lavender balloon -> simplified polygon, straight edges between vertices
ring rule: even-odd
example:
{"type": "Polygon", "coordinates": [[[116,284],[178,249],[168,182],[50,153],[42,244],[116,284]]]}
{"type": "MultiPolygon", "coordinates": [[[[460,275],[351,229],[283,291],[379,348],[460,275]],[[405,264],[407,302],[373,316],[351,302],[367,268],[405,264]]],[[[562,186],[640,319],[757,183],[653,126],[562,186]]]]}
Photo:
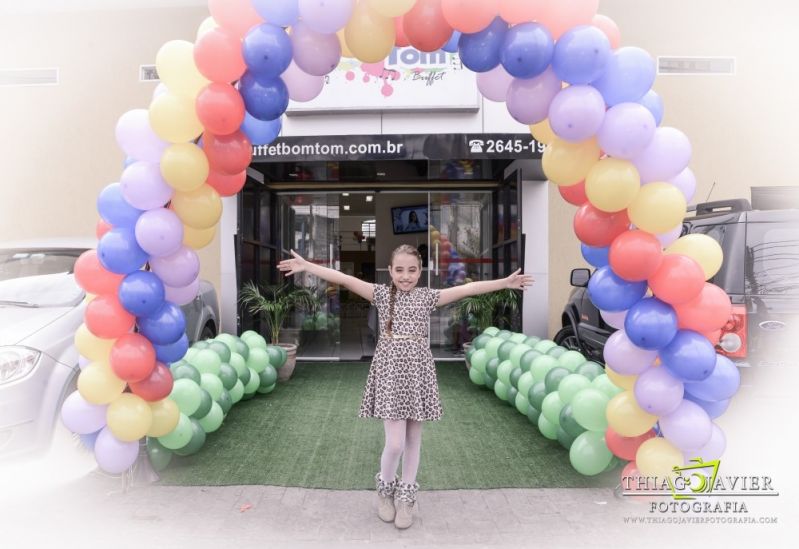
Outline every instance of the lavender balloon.
{"type": "Polygon", "coordinates": [[[729,399],[736,394],[740,386],[740,373],[737,366],[727,357],[720,355],[716,355],[716,362],[713,371],[709,377],[697,383],[686,383],[685,390],[692,395],[699,399],[710,402],[716,402],[729,399]]]}
{"type": "Polygon", "coordinates": [[[196,279],[186,286],[182,287],[177,287],[165,286],[165,299],[180,306],[188,304],[198,295],[199,287],[199,276],[196,279]]]}
{"type": "Polygon", "coordinates": [[[160,139],[151,128],[149,120],[149,113],[147,109],[135,109],[125,113],[119,118],[115,130],[115,134],[117,142],[126,155],[136,159],[152,162],[159,162],[163,153],[170,144],[160,139]]]}
{"type": "Polygon", "coordinates": [[[482,73],[478,73],[476,78],[478,89],[485,98],[495,102],[505,102],[509,88],[514,79],[501,65],[499,65],[492,70],[482,73]]]}
{"type": "Polygon", "coordinates": [[[726,438],[722,429],[714,423],[711,423],[712,427],[711,437],[705,445],[698,449],[694,450],[685,450],[684,455],[686,463],[695,458],[700,458],[705,462],[712,461],[721,457],[726,449],[726,438]]]}
{"type": "Polygon", "coordinates": [[[325,84],[325,80],[323,76],[312,75],[302,71],[293,61],[281,76],[288,89],[290,99],[295,101],[302,102],[310,101],[317,97],[322,91],[325,84]]]}
{"type": "Polygon", "coordinates": [[[341,58],[341,45],[338,38],[335,34],[322,34],[312,30],[306,23],[301,22],[292,28],[291,38],[293,49],[293,59],[298,68],[310,75],[323,76],[329,73],[337,67],[341,58]]]}
{"type": "Polygon", "coordinates": [[[181,248],[184,232],[182,223],[174,212],[165,208],[158,208],[143,213],[137,222],[135,229],[136,239],[140,247],[152,257],[161,257],[173,254],[181,248]]]}
{"type": "Polygon", "coordinates": [[[683,226],[680,224],[673,229],[665,233],[655,235],[661,244],[664,249],[681,237],[683,226]]]}
{"type": "Polygon", "coordinates": [[[121,474],[131,467],[137,458],[139,451],[139,441],[125,442],[121,441],[114,437],[109,428],[105,427],[100,432],[95,442],[94,448],[95,458],[101,469],[110,474],[121,474]]]}
{"type": "Polygon", "coordinates": [[[622,375],[636,375],[640,374],[651,366],[657,357],[657,351],[645,350],[634,345],[629,339],[623,329],[619,330],[611,335],[606,342],[603,353],[605,361],[614,371],[622,375]]]}
{"type": "Polygon", "coordinates": [[[670,414],[683,402],[684,387],[682,382],[673,376],[664,367],[652,367],[641,373],[635,382],[634,389],[634,395],[639,406],[648,413],[659,416],[670,414]]]}
{"type": "Polygon", "coordinates": [[[661,127],[656,129],[652,140],[647,147],[631,160],[639,172],[642,183],[658,181],[667,181],[681,173],[689,164],[692,152],[691,145],[685,134],[675,128],[667,127],[661,127]]]}
{"type": "Polygon", "coordinates": [[[346,25],[350,18],[355,6],[355,0],[299,0],[299,14],[305,24],[318,33],[327,34],[335,33],[346,25]]]}
{"type": "Polygon", "coordinates": [[[182,246],[173,254],[166,256],[150,258],[150,265],[152,269],[161,279],[166,286],[179,287],[187,286],[199,275],[200,267],[199,259],[195,251],[188,247],[182,246]]]}
{"type": "Polygon", "coordinates": [[[724,414],[729,406],[731,399],[728,399],[716,402],[710,402],[699,399],[687,392],[684,395],[685,400],[688,400],[697,404],[704,409],[711,419],[717,418],[724,414]]]}
{"type": "Polygon", "coordinates": [[[162,207],[171,200],[175,190],[165,182],[161,174],[159,164],[152,162],[138,161],[125,168],[120,180],[120,184],[124,198],[130,205],[140,210],[149,210],[162,207]]]}
{"type": "Polygon", "coordinates": [[[508,111],[514,119],[523,124],[534,124],[542,121],[548,117],[548,113],[551,102],[561,89],[561,82],[550,67],[541,74],[531,79],[514,79],[510,85],[507,93],[506,100],[508,111]]]}
{"type": "Polygon", "coordinates": [[[552,66],[559,78],[571,84],[587,84],[599,78],[603,73],[611,52],[610,42],[605,34],[596,27],[588,25],[581,25],[572,28],[562,35],[555,44],[552,62],[552,66]]]}
{"type": "Polygon", "coordinates": [[[637,101],[645,95],[654,82],[656,75],[656,68],[654,60],[649,53],[639,47],[625,47],[615,50],[606,63],[604,73],[591,84],[603,95],[606,104],[610,107],[624,102],[637,101]]]}
{"type": "Polygon", "coordinates": [[[293,25],[298,21],[299,13],[298,0],[252,0],[253,6],[260,16],[270,23],[284,27],[288,27],[293,25]]]}
{"type": "Polygon", "coordinates": [[[690,203],[695,194],[696,188],[696,177],[690,168],[685,168],[682,172],[668,181],[680,190],[686,198],[686,202],[690,203]]]}
{"type": "Polygon", "coordinates": [[[656,127],[654,118],[646,108],[636,103],[621,103],[611,108],[606,112],[602,125],[597,134],[598,142],[602,150],[614,157],[629,160],[640,154],[646,148],[653,138],[656,127]]]}
{"type": "Polygon", "coordinates": [[[107,405],[97,405],[87,402],[76,390],[65,399],[61,411],[61,415],[62,421],[66,428],[74,433],[82,435],[93,433],[106,426],[106,415],[107,405]]]}
{"type": "Polygon", "coordinates": [[[82,355],[79,355],[78,360],[78,365],[80,369],[81,370],[82,370],[91,363],[91,360],[87,358],[82,355]]]}
{"type": "Polygon", "coordinates": [[[712,423],[707,413],[697,404],[691,401],[683,400],[674,411],[659,418],[659,425],[663,436],[678,448],[684,451],[703,447],[710,439],[712,432],[712,423]]]}
{"type": "Polygon", "coordinates": [[[610,311],[600,310],[600,314],[603,320],[610,326],[617,329],[623,329],[625,320],[629,309],[628,310],[618,311],[610,311]]]}
{"type": "Polygon", "coordinates": [[[602,125],[605,115],[605,104],[601,95],[594,87],[587,85],[574,85],[563,89],[556,94],[551,103],[548,112],[550,125],[554,133],[566,141],[575,142],[583,141],[595,135],[602,125]]]}

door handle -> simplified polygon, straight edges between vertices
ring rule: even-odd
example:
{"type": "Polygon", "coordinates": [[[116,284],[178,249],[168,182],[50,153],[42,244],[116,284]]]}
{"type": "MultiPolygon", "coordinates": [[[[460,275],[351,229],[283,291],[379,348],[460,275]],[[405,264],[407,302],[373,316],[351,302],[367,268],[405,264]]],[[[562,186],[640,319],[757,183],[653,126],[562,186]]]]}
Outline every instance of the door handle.
{"type": "Polygon", "coordinates": [[[439,244],[438,240],[435,244],[435,275],[438,276],[439,274],[439,244]]]}

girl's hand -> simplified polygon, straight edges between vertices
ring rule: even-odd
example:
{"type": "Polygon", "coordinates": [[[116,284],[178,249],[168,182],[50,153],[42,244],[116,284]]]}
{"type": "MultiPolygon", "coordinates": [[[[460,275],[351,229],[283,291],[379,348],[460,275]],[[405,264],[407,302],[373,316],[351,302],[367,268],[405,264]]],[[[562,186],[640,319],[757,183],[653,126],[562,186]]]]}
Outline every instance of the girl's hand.
{"type": "Polygon", "coordinates": [[[288,271],[285,275],[286,277],[305,271],[309,263],[292,249],[291,253],[294,257],[290,259],[283,260],[278,265],[278,269],[281,271],[288,271]]]}
{"type": "Polygon", "coordinates": [[[521,269],[517,269],[516,271],[506,278],[505,277],[506,288],[513,289],[524,289],[532,285],[534,282],[532,275],[520,274],[521,269]]]}

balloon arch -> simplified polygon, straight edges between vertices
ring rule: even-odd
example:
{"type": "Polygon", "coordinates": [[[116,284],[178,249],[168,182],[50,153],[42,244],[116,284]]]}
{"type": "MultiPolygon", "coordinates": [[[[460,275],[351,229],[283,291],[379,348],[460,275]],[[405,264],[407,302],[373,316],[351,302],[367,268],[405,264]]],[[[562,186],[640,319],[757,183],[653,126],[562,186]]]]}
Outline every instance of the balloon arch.
{"type": "MultiPolygon", "coordinates": [[[[639,47],[620,47],[620,31],[610,18],[597,14],[599,0],[208,0],[211,16],[200,26],[195,43],[175,39],[161,46],[155,62],[161,81],[148,108],[123,113],[116,126],[116,139],[127,158],[120,181],[107,186],[99,196],[98,248],[82,255],[75,267],[76,279],[89,295],[84,322],[74,340],[83,359],[77,390],[66,400],[61,417],[74,432],[93,437],[96,461],[108,472],[121,473],[135,462],[141,438],[165,440],[186,427],[189,414],[173,398],[184,378],[174,382],[170,365],[186,353],[185,321],[179,306],[192,300],[198,291],[199,262],[196,250],[211,243],[222,208],[221,197],[236,195],[243,186],[253,147],[276,139],[289,99],[308,102],[322,92],[325,75],[336,68],[342,56],[379,64],[397,47],[409,46],[428,53],[445,47],[458,52],[463,65],[477,73],[478,88],[487,100],[505,102],[512,118],[530,126],[533,137],[547,145],[542,161],[545,174],[566,200],[577,207],[573,226],[586,260],[596,268],[587,289],[606,322],[617,329],[605,346],[606,373],[619,389],[613,398],[592,393],[584,398],[598,400],[601,412],[583,420],[585,444],[571,446],[572,464],[585,475],[600,471],[578,467],[574,447],[594,451],[596,442],[630,462],[622,474],[663,475],[692,457],[718,458],[725,449],[725,436],[712,419],[721,414],[739,385],[737,368],[714,348],[733,310],[725,291],[707,282],[720,268],[723,254],[717,242],[703,235],[680,236],[682,220],[697,183],[689,167],[691,144],[680,130],[661,126],[663,103],[651,88],[657,72],[652,57],[639,47]]],[[[179,437],[168,448],[187,442],[179,437]]]]}

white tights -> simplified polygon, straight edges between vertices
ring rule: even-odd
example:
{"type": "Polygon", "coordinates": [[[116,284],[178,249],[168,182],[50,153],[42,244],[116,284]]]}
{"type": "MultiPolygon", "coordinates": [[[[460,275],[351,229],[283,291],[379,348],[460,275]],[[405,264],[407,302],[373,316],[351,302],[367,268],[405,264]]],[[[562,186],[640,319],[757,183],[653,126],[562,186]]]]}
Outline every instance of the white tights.
{"type": "Polygon", "coordinates": [[[402,458],[402,481],[408,484],[415,483],[420,460],[420,456],[422,429],[422,422],[411,420],[384,420],[385,444],[381,458],[381,478],[386,481],[394,480],[401,456],[402,458]]]}

